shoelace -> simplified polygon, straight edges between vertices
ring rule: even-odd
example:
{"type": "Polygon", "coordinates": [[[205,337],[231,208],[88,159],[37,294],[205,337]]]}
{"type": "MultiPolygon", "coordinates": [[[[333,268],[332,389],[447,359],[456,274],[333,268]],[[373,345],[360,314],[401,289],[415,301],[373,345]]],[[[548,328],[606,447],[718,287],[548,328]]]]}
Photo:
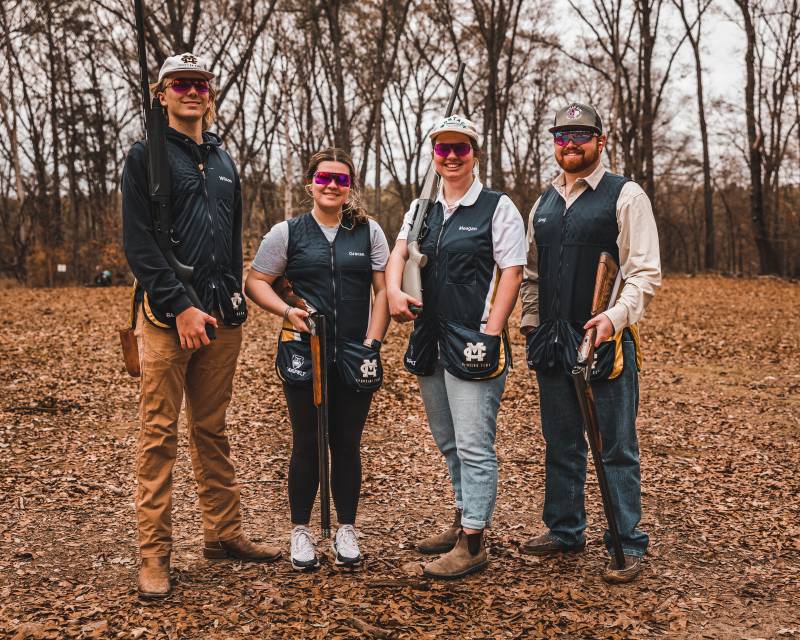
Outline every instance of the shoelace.
{"type": "Polygon", "coordinates": [[[317,543],[316,537],[312,534],[310,530],[306,529],[297,529],[292,532],[292,536],[295,547],[301,547],[304,540],[309,545],[313,548],[317,543]]]}
{"type": "Polygon", "coordinates": [[[353,548],[358,548],[357,534],[353,526],[349,525],[343,525],[337,533],[337,538],[341,537],[341,544],[353,548]]]}

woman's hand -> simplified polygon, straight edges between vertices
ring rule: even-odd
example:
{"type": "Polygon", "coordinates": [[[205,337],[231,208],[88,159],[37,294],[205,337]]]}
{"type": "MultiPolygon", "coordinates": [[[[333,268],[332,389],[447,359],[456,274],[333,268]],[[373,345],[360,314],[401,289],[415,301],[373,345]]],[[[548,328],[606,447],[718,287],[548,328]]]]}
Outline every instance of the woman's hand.
{"type": "Polygon", "coordinates": [[[309,327],[306,321],[310,314],[305,310],[295,307],[290,307],[284,316],[292,325],[294,329],[300,332],[309,332],[309,327]]]}
{"type": "Polygon", "coordinates": [[[387,291],[390,316],[397,322],[406,322],[411,321],[417,318],[417,314],[413,313],[409,308],[409,304],[422,308],[422,302],[404,292],[398,288],[387,291]]]}

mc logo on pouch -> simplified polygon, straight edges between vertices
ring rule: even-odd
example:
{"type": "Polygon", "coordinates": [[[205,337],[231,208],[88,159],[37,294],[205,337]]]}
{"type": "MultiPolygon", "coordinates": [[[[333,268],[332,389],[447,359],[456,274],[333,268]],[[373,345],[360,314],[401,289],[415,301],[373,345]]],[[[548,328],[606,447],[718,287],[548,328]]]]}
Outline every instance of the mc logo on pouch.
{"type": "Polygon", "coordinates": [[[477,361],[479,362],[483,362],[486,354],[486,348],[483,342],[472,343],[468,342],[466,347],[463,352],[467,362],[477,361]]]}
{"type": "Polygon", "coordinates": [[[292,367],[295,369],[299,369],[303,366],[304,362],[304,360],[303,356],[298,355],[294,355],[292,358],[292,367]]]}
{"type": "Polygon", "coordinates": [[[360,368],[361,372],[364,377],[377,377],[377,359],[364,359],[362,364],[360,368]]]}

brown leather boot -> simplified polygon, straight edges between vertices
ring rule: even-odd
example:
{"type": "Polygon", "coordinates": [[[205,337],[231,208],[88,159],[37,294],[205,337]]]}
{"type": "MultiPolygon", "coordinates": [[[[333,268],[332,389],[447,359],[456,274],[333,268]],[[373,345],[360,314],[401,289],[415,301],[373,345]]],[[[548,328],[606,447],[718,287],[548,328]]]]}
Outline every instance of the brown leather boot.
{"type": "Polygon", "coordinates": [[[539,556],[552,556],[569,553],[578,553],[584,550],[585,546],[585,542],[572,547],[566,546],[548,532],[525,542],[520,547],[520,551],[524,554],[539,556]]]}
{"type": "Polygon", "coordinates": [[[469,551],[467,536],[463,531],[459,531],[456,544],[452,550],[438,559],[423,566],[423,572],[425,576],[442,579],[452,579],[459,578],[484,569],[488,564],[488,554],[484,545],[483,534],[480,538],[480,543],[477,553],[473,554],[469,551]]]}
{"type": "Polygon", "coordinates": [[[638,556],[624,554],[625,563],[625,567],[621,568],[617,568],[616,562],[612,557],[605,568],[602,576],[605,581],[612,584],[620,584],[630,582],[636,578],[641,573],[642,567],[642,558],[638,556]]]}
{"type": "Polygon", "coordinates": [[[204,558],[216,560],[223,559],[237,559],[252,562],[270,562],[281,558],[281,551],[279,547],[254,543],[247,539],[243,534],[230,540],[224,541],[206,541],[203,551],[204,558]]]}
{"type": "Polygon", "coordinates": [[[437,554],[446,553],[454,548],[458,538],[458,534],[461,529],[461,519],[462,511],[456,508],[453,524],[443,532],[424,539],[417,543],[417,551],[424,554],[437,554]]]}
{"type": "Polygon", "coordinates": [[[138,576],[138,593],[141,598],[150,599],[158,599],[167,597],[171,591],[171,585],[169,573],[170,565],[170,555],[164,556],[142,558],[138,576]]]}

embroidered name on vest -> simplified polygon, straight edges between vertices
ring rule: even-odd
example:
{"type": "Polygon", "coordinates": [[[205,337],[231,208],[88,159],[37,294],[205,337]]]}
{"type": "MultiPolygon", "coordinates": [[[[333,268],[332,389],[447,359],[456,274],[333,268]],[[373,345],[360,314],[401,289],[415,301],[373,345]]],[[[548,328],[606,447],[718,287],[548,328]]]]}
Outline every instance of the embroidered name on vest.
{"type": "Polygon", "coordinates": [[[459,226],[458,229],[460,231],[469,231],[467,232],[473,231],[477,231],[479,227],[475,226],[459,226]]]}

